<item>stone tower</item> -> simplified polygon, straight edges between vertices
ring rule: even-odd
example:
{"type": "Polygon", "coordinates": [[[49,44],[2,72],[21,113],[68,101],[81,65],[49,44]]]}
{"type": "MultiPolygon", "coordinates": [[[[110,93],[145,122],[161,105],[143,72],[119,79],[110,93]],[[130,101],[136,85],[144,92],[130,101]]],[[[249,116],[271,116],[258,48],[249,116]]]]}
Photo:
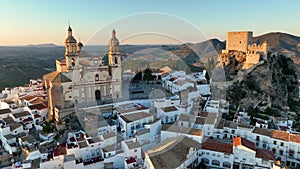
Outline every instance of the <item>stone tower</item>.
{"type": "Polygon", "coordinates": [[[251,45],[252,43],[252,38],[253,32],[249,31],[243,31],[245,32],[240,31],[242,32],[227,32],[226,47],[226,53],[232,50],[244,52],[246,53],[248,49],[248,45],[251,45]]]}
{"type": "Polygon", "coordinates": [[[66,39],[65,40],[65,55],[67,71],[73,70],[75,66],[76,61],[78,57],[78,52],[79,50],[77,48],[77,42],[75,38],[73,37],[72,33],[72,29],[69,25],[68,30],[68,35],[66,39]]]}
{"type": "Polygon", "coordinates": [[[115,82],[112,87],[113,87],[113,97],[114,99],[118,99],[122,98],[122,80],[121,61],[121,57],[119,41],[116,36],[116,32],[114,28],[112,31],[112,36],[109,43],[110,45],[109,51],[108,54],[108,60],[109,72],[112,78],[112,81],[115,82]]]}
{"type": "Polygon", "coordinates": [[[121,56],[120,52],[119,41],[116,37],[116,32],[114,28],[112,31],[112,38],[111,38],[109,43],[110,45],[108,56],[108,58],[109,62],[108,62],[110,66],[117,66],[121,65],[121,56]]]}

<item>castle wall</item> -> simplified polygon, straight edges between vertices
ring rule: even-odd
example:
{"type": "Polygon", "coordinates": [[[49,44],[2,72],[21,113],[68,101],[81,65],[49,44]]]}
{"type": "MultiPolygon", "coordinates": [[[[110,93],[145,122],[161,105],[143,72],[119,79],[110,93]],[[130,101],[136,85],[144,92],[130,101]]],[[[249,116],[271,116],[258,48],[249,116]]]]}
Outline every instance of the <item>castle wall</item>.
{"type": "Polygon", "coordinates": [[[246,56],[246,64],[257,64],[259,62],[260,58],[260,54],[258,53],[254,53],[248,52],[246,56]]]}
{"type": "Polygon", "coordinates": [[[245,32],[227,32],[226,49],[227,52],[231,50],[235,50],[243,52],[247,52],[249,43],[250,44],[252,44],[252,37],[253,33],[249,31],[245,32]]]}

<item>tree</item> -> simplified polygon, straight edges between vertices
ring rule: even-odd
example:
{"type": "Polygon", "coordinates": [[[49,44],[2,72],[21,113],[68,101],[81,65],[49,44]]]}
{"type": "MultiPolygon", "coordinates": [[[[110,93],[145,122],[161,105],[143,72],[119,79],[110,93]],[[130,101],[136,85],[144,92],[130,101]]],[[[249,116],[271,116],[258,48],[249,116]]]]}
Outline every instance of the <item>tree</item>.
{"type": "Polygon", "coordinates": [[[205,75],[205,77],[208,83],[209,83],[210,79],[208,72],[206,72],[205,75]]]}
{"type": "Polygon", "coordinates": [[[144,78],[143,79],[148,81],[153,80],[152,72],[150,68],[146,68],[148,69],[145,69],[144,74],[144,78]]]}
{"type": "Polygon", "coordinates": [[[133,80],[136,81],[142,80],[142,72],[141,71],[139,72],[134,76],[133,80]]]}

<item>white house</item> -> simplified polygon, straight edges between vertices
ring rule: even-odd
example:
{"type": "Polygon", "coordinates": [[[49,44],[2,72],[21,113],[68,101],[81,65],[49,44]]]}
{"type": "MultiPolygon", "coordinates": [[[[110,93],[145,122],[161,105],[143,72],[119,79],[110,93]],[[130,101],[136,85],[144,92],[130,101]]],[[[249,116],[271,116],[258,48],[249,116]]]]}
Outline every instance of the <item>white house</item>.
{"type": "Polygon", "coordinates": [[[124,157],[131,157],[138,158],[142,158],[141,147],[141,145],[135,140],[137,139],[129,139],[131,140],[122,141],[121,143],[121,147],[124,152],[124,157]]]}
{"type": "Polygon", "coordinates": [[[158,109],[158,113],[160,117],[160,118],[162,121],[162,123],[174,123],[177,119],[180,113],[179,108],[175,106],[167,106],[169,107],[164,107],[159,110],[158,109]]]}
{"type": "Polygon", "coordinates": [[[153,121],[153,115],[149,113],[144,112],[140,111],[142,112],[137,112],[133,113],[120,115],[118,116],[118,120],[119,126],[121,130],[124,134],[123,135],[124,137],[129,136],[133,136],[136,132],[138,130],[142,128],[144,128],[145,124],[149,123],[153,121]]]}

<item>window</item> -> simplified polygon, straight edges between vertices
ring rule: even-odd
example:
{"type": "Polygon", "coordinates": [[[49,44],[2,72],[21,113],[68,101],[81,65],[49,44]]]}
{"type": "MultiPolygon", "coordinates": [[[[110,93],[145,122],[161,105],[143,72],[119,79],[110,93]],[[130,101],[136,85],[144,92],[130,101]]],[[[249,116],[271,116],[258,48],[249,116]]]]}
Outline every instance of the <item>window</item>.
{"type": "Polygon", "coordinates": [[[209,159],[205,158],[203,160],[205,164],[209,164],[209,159]]]}
{"type": "Polygon", "coordinates": [[[284,155],[283,154],[284,151],[282,149],[279,151],[280,155],[284,155]]]}
{"type": "Polygon", "coordinates": [[[219,166],[220,166],[220,162],[217,160],[212,160],[212,165],[219,166]]]}
{"type": "Polygon", "coordinates": [[[115,57],[115,64],[118,64],[118,59],[119,58],[115,57]]]}
{"type": "Polygon", "coordinates": [[[95,81],[99,81],[99,74],[96,74],[95,77],[95,81]]]}
{"type": "Polygon", "coordinates": [[[281,142],[281,146],[284,146],[284,142],[281,142]]]}
{"type": "Polygon", "coordinates": [[[258,136],[256,136],[256,141],[260,141],[260,137],[258,136]]]}
{"type": "Polygon", "coordinates": [[[274,139],[273,144],[276,145],[277,141],[275,140],[274,139]]]}
{"type": "Polygon", "coordinates": [[[73,58],[72,57],[71,62],[71,63],[74,68],[75,64],[75,59],[73,58]]]}
{"type": "Polygon", "coordinates": [[[235,130],[232,130],[231,133],[234,134],[235,132],[235,130]]]}
{"type": "Polygon", "coordinates": [[[228,162],[224,162],[223,165],[224,168],[231,168],[231,164],[228,162]]]}
{"type": "Polygon", "coordinates": [[[134,152],[137,152],[137,149],[134,149],[134,152]]]}

